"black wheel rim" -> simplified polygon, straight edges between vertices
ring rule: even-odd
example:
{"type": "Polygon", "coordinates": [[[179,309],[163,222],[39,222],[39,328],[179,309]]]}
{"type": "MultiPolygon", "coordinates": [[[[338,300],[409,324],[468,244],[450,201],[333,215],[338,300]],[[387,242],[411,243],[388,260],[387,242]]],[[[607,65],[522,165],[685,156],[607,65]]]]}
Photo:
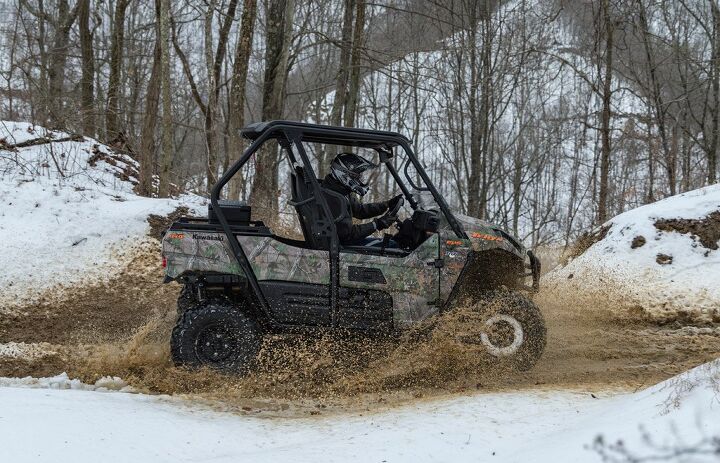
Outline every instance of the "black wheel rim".
{"type": "Polygon", "coordinates": [[[202,364],[213,364],[224,363],[234,360],[239,352],[240,342],[239,336],[228,326],[221,324],[215,324],[204,327],[199,333],[196,339],[195,348],[198,359],[202,364]]]}

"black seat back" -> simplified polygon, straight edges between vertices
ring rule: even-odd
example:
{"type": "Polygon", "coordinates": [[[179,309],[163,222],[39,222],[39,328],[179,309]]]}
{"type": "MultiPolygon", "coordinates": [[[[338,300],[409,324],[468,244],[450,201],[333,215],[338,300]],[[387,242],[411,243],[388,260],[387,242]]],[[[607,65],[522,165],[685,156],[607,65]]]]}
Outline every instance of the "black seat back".
{"type": "Polygon", "coordinates": [[[330,245],[330,239],[332,230],[330,220],[326,216],[322,207],[315,198],[312,183],[306,176],[303,167],[295,165],[292,175],[292,186],[291,190],[292,196],[292,205],[296,208],[305,240],[308,245],[315,249],[329,249],[330,245]]]}
{"type": "Polygon", "coordinates": [[[295,208],[299,216],[299,220],[304,238],[307,243],[312,245],[312,234],[308,224],[310,223],[306,213],[306,209],[303,204],[303,201],[312,196],[312,192],[307,188],[304,182],[304,176],[302,167],[296,166],[293,173],[291,175],[291,186],[292,204],[295,208]]]}

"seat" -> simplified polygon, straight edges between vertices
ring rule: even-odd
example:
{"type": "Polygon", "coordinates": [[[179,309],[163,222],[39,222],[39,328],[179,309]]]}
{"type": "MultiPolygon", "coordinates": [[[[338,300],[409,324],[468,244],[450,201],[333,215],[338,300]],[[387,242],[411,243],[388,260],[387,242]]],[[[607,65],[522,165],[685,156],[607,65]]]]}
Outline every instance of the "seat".
{"type": "Polygon", "coordinates": [[[317,202],[314,193],[312,185],[306,177],[304,170],[302,166],[296,165],[294,171],[291,175],[292,179],[291,191],[292,200],[288,203],[294,206],[299,216],[302,230],[305,240],[309,246],[314,249],[329,249],[332,229],[331,225],[322,208],[317,202]]]}
{"type": "Polygon", "coordinates": [[[291,191],[292,199],[289,203],[294,206],[299,216],[302,232],[305,240],[308,244],[313,245],[313,238],[311,230],[308,224],[312,214],[308,209],[306,205],[313,200],[310,185],[305,184],[303,168],[297,165],[291,175],[291,191]]]}

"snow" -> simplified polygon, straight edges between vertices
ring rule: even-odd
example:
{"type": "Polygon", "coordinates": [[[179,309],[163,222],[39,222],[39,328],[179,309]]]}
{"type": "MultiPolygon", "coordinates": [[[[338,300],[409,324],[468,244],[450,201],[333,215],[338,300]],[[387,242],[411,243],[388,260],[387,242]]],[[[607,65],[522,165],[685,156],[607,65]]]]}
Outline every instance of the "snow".
{"type": "MultiPolygon", "coordinates": [[[[21,148],[13,151],[0,149],[0,240],[3,244],[3,271],[0,275],[0,303],[24,301],[55,285],[77,283],[85,279],[107,276],[122,267],[123,257],[149,243],[147,216],[151,214],[166,215],[181,205],[198,206],[201,201],[198,197],[182,196],[179,200],[146,198],[133,194],[133,185],[138,166],[129,156],[113,152],[110,148],[84,136],[81,141],[56,142],[21,148]],[[91,166],[93,156],[97,159],[91,166]]],[[[27,123],[0,121],[0,139],[8,145],[43,137],[64,138],[70,134],[50,131],[27,123]]]]}
{"type": "Polygon", "coordinates": [[[622,439],[626,448],[639,455],[659,454],[644,442],[642,428],[658,444],[677,445],[698,443],[702,436],[717,436],[720,432],[720,403],[717,395],[720,382],[720,362],[712,362],[641,392],[596,398],[587,393],[557,392],[522,392],[490,393],[425,402],[373,412],[352,411],[304,418],[255,416],[218,412],[169,397],[107,392],[107,387],[77,383],[64,376],[42,379],[4,379],[0,384],[0,437],[5,462],[57,461],[92,462],[159,461],[319,461],[364,462],[487,461],[510,462],[603,461],[591,445],[600,434],[608,444],[622,439]]]}
{"type": "Polygon", "coordinates": [[[604,226],[610,227],[605,237],[567,265],[548,274],[544,279],[545,286],[587,291],[595,290],[610,294],[630,305],[639,306],[649,311],[686,310],[710,316],[720,305],[720,250],[711,250],[703,246],[696,237],[674,231],[659,231],[654,224],[657,219],[701,219],[713,212],[720,211],[720,185],[713,185],[681,194],[625,212],[608,221],[604,226]],[[672,256],[672,264],[660,265],[656,260],[659,253],[672,256]],[[643,236],[647,241],[643,246],[632,249],[631,244],[636,236],[643,236]]]}
{"type": "Polygon", "coordinates": [[[70,379],[66,372],[53,377],[41,378],[28,377],[22,378],[0,378],[0,387],[14,387],[35,388],[65,390],[70,389],[74,390],[95,391],[101,392],[108,391],[132,392],[133,388],[120,378],[107,376],[99,378],[94,384],[86,384],[77,379],[70,379]]]}

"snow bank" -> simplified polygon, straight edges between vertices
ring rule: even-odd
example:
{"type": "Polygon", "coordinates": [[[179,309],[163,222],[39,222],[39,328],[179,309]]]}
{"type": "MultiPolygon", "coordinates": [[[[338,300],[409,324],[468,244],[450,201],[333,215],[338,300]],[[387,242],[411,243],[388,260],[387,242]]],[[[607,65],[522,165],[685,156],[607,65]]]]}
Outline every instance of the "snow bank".
{"type": "Polygon", "coordinates": [[[0,387],[18,387],[48,389],[67,389],[87,391],[107,392],[108,391],[133,392],[135,390],[119,377],[114,377],[106,376],[99,379],[93,384],[86,384],[77,379],[70,379],[66,372],[53,377],[41,378],[28,377],[22,378],[0,378],[0,387]]]}
{"type": "MultiPolygon", "coordinates": [[[[650,447],[643,439],[643,428],[657,444],[672,447],[701,445],[702,437],[720,436],[720,404],[716,396],[720,375],[717,361],[638,393],[596,398],[587,393],[529,392],[495,393],[417,404],[374,413],[362,412],[304,418],[264,418],[215,412],[155,396],[136,394],[98,394],[90,390],[103,388],[71,381],[64,375],[47,379],[2,380],[0,390],[0,441],[5,462],[56,461],[93,462],[158,461],[260,461],[417,462],[436,461],[471,462],[484,461],[513,462],[602,461],[597,442],[611,444],[622,438],[625,448],[640,456],[660,455],[663,451],[650,447]]],[[[715,457],[708,455],[687,461],[708,461],[715,457]]]]}
{"type": "Polygon", "coordinates": [[[618,215],[604,225],[608,228],[606,236],[565,266],[550,273],[544,279],[546,287],[559,289],[564,292],[596,291],[606,293],[626,305],[636,306],[658,315],[683,311],[709,319],[720,317],[720,250],[707,247],[696,234],[656,226],[656,221],[670,219],[703,219],[720,210],[720,185],[714,185],[671,197],[618,215]]]}
{"type": "Polygon", "coordinates": [[[49,130],[26,123],[0,121],[0,241],[3,247],[1,258],[3,271],[0,275],[0,308],[28,300],[48,288],[58,284],[74,284],[86,279],[108,276],[121,267],[125,256],[132,254],[136,248],[147,245],[148,214],[166,215],[181,205],[199,205],[199,198],[186,196],[177,200],[144,198],[133,193],[133,185],[137,183],[138,163],[128,156],[114,151],[92,139],[49,130]],[[16,145],[33,141],[45,143],[22,147],[16,145]]]}

